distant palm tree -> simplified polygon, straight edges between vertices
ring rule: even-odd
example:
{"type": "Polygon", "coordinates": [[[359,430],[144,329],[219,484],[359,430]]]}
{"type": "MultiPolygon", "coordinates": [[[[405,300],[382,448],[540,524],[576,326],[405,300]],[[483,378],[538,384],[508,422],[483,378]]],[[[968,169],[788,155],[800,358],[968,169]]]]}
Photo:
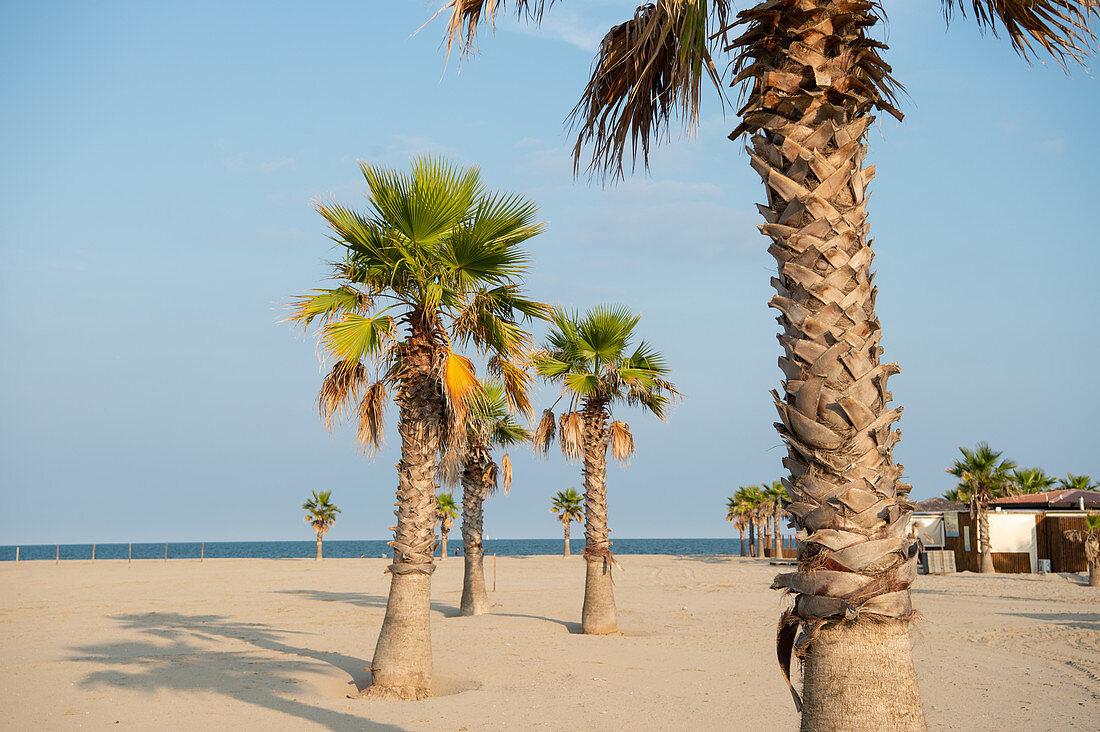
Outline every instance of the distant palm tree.
{"type": "Polygon", "coordinates": [[[518,364],[530,349],[530,338],[519,322],[546,314],[547,306],[526,299],[521,288],[530,259],[522,244],[542,230],[535,205],[519,196],[486,191],[477,168],[451,165],[438,158],[419,157],[407,173],[360,164],[369,189],[368,211],[362,214],[335,203],[316,206],[344,255],[332,264],[337,288],[316,290],[296,298],[291,319],[304,327],[318,320],[320,351],[335,363],[323,382],[317,405],[326,424],[352,411],[357,419],[359,444],[372,450],[380,445],[390,390],[400,410],[397,428],[401,441],[401,457],[397,467],[397,518],[394,531],[390,594],[371,665],[371,683],[367,696],[417,700],[430,695],[432,668],[429,607],[435,536],[436,467],[442,452],[461,452],[465,438],[465,403],[477,384],[471,361],[454,349],[471,345],[495,362],[513,402],[526,408],[526,375],[518,364]]]}
{"type": "Polygon", "coordinates": [[[634,451],[634,439],[626,423],[613,419],[614,406],[637,404],[664,421],[668,404],[679,392],[664,378],[669,372],[663,357],[642,339],[634,346],[635,328],[642,317],[621,306],[598,306],[582,315],[555,307],[546,344],[531,356],[536,373],[562,388],[560,399],[568,397],[568,410],[556,425],[552,409],[546,409],[534,436],[535,449],[546,452],[558,426],[561,450],[568,460],[583,459],[586,532],[586,587],[582,618],[583,633],[602,634],[617,633],[617,620],[611,577],[613,558],[607,522],[606,467],[608,450],[624,466],[634,451]]]}
{"type": "Polygon", "coordinates": [[[782,482],[777,480],[765,486],[763,490],[766,500],[767,513],[772,523],[772,558],[781,558],[781,542],[779,522],[782,517],[786,516],[785,506],[790,503],[790,498],[782,482]]]}
{"type": "Polygon", "coordinates": [[[988,508],[990,500],[1016,492],[1011,478],[1016,466],[1013,461],[1001,458],[1002,453],[991,449],[988,443],[980,442],[973,451],[959,447],[963,457],[945,471],[961,480],[958,487],[960,497],[969,503],[972,517],[977,517],[981,559],[980,570],[983,574],[995,572],[991,554],[988,508]]]}
{"type": "Polygon", "coordinates": [[[504,453],[499,468],[493,457],[494,449],[530,440],[530,430],[516,422],[510,412],[505,388],[499,381],[481,381],[480,390],[470,402],[467,412],[467,442],[462,462],[461,482],[463,487],[462,512],[462,527],[464,566],[463,589],[460,604],[460,614],[466,616],[487,613],[489,608],[483,569],[483,502],[496,491],[498,484],[503,484],[504,494],[508,494],[511,485],[512,465],[508,454],[504,453]]]}
{"type": "Polygon", "coordinates": [[[1049,491],[1056,483],[1058,479],[1047,475],[1039,468],[1014,469],[1011,480],[1017,491],[1022,494],[1033,494],[1049,491]]]}
{"type": "Polygon", "coordinates": [[[943,497],[947,500],[957,503],[962,503],[966,500],[961,496],[959,488],[953,488],[943,493],[943,497]]]}
{"type": "Polygon", "coordinates": [[[736,497],[732,496],[727,498],[726,509],[726,520],[734,524],[735,528],[739,530],[739,555],[745,557],[744,530],[748,524],[741,505],[736,497]]]}
{"type": "Polygon", "coordinates": [[[1066,538],[1072,541],[1084,543],[1084,549],[1089,571],[1089,587],[1100,587],[1100,514],[1088,514],[1085,518],[1086,524],[1085,529],[1068,530],[1064,532],[1066,538]]]}
{"type": "Polygon", "coordinates": [[[435,516],[440,525],[441,549],[440,561],[447,559],[447,542],[448,534],[454,524],[454,520],[459,514],[458,507],[454,500],[452,493],[447,492],[436,495],[435,516]]]}
{"type": "Polygon", "coordinates": [[[583,513],[582,496],[576,492],[572,487],[564,491],[559,491],[554,495],[550,511],[562,522],[564,531],[564,542],[563,557],[570,557],[570,524],[575,521],[579,523],[583,520],[583,513]]]}
{"type": "Polygon", "coordinates": [[[762,494],[758,486],[740,486],[735,493],[733,498],[737,511],[749,531],[749,557],[758,557],[757,546],[757,534],[759,503],[762,498],[762,494]]]}
{"type": "Polygon", "coordinates": [[[304,520],[313,527],[317,534],[316,547],[316,560],[322,560],[322,537],[333,525],[340,510],[335,504],[330,503],[331,491],[318,492],[313,489],[311,498],[302,504],[302,509],[308,511],[304,520]]]}
{"type": "Polygon", "coordinates": [[[1087,475],[1077,475],[1069,473],[1066,478],[1060,478],[1058,481],[1062,489],[1091,491],[1098,489],[1098,484],[1092,480],[1091,476],[1087,475]]]}

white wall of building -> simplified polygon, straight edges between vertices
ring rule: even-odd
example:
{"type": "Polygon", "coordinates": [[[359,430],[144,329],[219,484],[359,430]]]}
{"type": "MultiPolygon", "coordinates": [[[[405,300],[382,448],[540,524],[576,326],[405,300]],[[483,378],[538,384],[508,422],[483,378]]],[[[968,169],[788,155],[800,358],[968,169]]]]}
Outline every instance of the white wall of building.
{"type": "Polygon", "coordinates": [[[916,537],[920,539],[925,546],[944,546],[944,534],[943,519],[942,515],[914,515],[911,520],[910,525],[910,531],[915,528],[916,532],[916,537]]]}
{"type": "Polygon", "coordinates": [[[1026,552],[1030,553],[1031,572],[1037,572],[1038,559],[1037,554],[1037,529],[1035,513],[1004,512],[989,511],[991,548],[993,552],[1026,552]]]}

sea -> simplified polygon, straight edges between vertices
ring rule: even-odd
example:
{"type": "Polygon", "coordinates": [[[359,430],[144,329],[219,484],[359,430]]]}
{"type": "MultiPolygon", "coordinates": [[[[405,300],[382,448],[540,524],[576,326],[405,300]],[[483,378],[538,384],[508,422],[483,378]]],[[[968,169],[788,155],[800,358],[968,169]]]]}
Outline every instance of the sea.
{"type": "MultiPolygon", "coordinates": [[[[315,540],[297,541],[126,543],[39,545],[19,545],[19,560],[89,560],[94,559],[166,559],[171,560],[209,558],[314,558],[316,546],[315,540]]],[[[736,538],[656,538],[614,539],[612,552],[619,555],[653,554],[686,556],[735,555],[740,554],[740,541],[736,538]]],[[[486,555],[512,556],[555,555],[563,552],[563,539],[486,539],[484,543],[486,555]]],[[[325,557],[339,558],[378,557],[389,556],[391,551],[384,540],[326,540],[323,545],[325,557]]],[[[0,546],[0,561],[15,561],[17,546],[0,546]]],[[[571,552],[578,555],[584,548],[584,538],[570,541],[571,552]]],[[[448,545],[449,552],[461,546],[461,541],[451,541],[448,545]]]]}

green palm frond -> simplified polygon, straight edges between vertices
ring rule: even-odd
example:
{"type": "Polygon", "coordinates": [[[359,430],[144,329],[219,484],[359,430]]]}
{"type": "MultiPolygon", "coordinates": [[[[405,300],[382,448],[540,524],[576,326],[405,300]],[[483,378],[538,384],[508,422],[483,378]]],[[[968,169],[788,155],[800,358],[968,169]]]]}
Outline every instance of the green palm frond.
{"type": "Polygon", "coordinates": [[[1057,479],[1051,476],[1046,475],[1044,471],[1038,468],[1013,469],[1012,476],[1012,481],[1015,485],[1018,492],[1025,494],[1041,493],[1049,490],[1057,483],[1057,479]]]}
{"type": "Polygon", "coordinates": [[[442,520],[446,518],[455,519],[459,514],[459,510],[452,493],[446,492],[437,494],[436,499],[436,506],[435,510],[437,518],[442,520]]]}
{"type": "Polygon", "coordinates": [[[330,501],[331,497],[331,491],[325,491],[319,492],[313,489],[311,498],[304,502],[301,507],[308,514],[303,518],[308,523],[320,534],[325,534],[336,520],[336,514],[340,513],[340,509],[330,501]]]}
{"type": "Polygon", "coordinates": [[[1063,489],[1091,491],[1098,489],[1098,484],[1088,475],[1077,475],[1069,473],[1066,478],[1061,478],[1057,481],[1063,489]]]}
{"type": "Polygon", "coordinates": [[[964,458],[955,460],[952,466],[945,471],[960,479],[957,487],[963,500],[983,502],[1017,491],[1012,481],[1012,473],[1016,468],[1015,462],[1002,458],[1002,453],[994,450],[985,442],[979,442],[974,450],[958,447],[964,458]]]}
{"type": "Polygon", "coordinates": [[[1089,24],[1100,16],[1100,3],[1096,0],[941,0],[945,18],[950,22],[955,11],[966,18],[968,4],[972,16],[979,28],[988,29],[996,36],[1000,28],[1006,32],[1015,51],[1026,59],[1038,55],[1038,49],[1045,51],[1064,67],[1067,58],[1083,65],[1085,57],[1095,48],[1096,37],[1089,24]]]}
{"type": "Polygon", "coordinates": [[[557,491],[553,498],[550,511],[556,515],[559,520],[563,522],[567,519],[579,522],[583,519],[583,497],[572,488],[570,488],[565,491],[557,491]]]}

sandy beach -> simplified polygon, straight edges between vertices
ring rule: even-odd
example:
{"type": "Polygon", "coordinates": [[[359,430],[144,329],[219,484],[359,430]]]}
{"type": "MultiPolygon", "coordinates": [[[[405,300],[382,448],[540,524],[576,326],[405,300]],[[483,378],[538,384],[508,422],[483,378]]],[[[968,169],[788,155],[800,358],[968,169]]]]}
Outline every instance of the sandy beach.
{"type": "MultiPolygon", "coordinates": [[[[261,560],[88,561],[3,563],[0,570],[0,729],[455,730],[638,730],[795,729],[798,719],[775,662],[774,631],[781,599],[766,587],[777,570],[760,559],[627,556],[615,578],[622,637],[588,637],[578,634],[584,575],[582,559],[553,557],[499,558],[492,615],[457,618],[462,561],[451,557],[440,565],[433,584],[433,638],[437,697],[415,704],[346,699],[364,685],[389,586],[383,560],[261,560]]],[[[1100,728],[1100,593],[1083,586],[1082,576],[920,576],[913,598],[922,616],[914,630],[914,651],[928,723],[935,729],[1031,730],[1100,728]]]]}

